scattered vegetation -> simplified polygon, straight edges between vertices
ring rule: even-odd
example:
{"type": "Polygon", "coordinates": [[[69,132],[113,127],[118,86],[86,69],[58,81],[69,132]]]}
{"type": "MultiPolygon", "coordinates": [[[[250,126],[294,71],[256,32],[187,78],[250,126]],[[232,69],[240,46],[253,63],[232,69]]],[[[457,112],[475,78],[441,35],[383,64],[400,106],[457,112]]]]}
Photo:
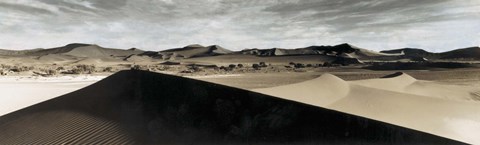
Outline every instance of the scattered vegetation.
{"type": "Polygon", "coordinates": [[[62,72],[64,74],[91,74],[97,71],[94,70],[96,69],[95,65],[90,65],[80,64],[82,65],[78,65],[74,66],[71,68],[62,72]]]}
{"type": "Polygon", "coordinates": [[[112,72],[113,68],[111,67],[105,67],[103,71],[106,72],[112,72]]]}
{"type": "Polygon", "coordinates": [[[297,68],[305,68],[305,65],[301,63],[295,63],[294,67],[297,68]]]}
{"type": "Polygon", "coordinates": [[[231,69],[233,69],[237,67],[238,66],[234,64],[230,64],[228,67],[231,69]]]}
{"type": "Polygon", "coordinates": [[[133,65],[131,68],[131,70],[141,70],[141,69],[140,65],[133,65]]]}

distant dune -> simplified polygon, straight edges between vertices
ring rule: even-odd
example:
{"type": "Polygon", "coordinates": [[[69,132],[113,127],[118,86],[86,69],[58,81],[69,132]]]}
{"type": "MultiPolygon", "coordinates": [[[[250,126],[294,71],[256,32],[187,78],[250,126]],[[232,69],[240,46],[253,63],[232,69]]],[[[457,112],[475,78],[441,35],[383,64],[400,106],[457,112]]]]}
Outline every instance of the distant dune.
{"type": "Polygon", "coordinates": [[[229,50],[217,45],[214,45],[206,47],[205,47],[201,45],[195,44],[193,45],[189,45],[182,48],[171,49],[162,51],[158,53],[163,56],[164,59],[174,59],[174,57],[190,58],[195,57],[201,57],[228,54],[233,52],[229,50]]]}
{"type": "MultiPolygon", "coordinates": [[[[321,105],[310,103],[304,104],[248,91],[186,78],[141,71],[121,71],[95,84],[85,88],[32,106],[0,117],[0,144],[135,144],[293,144],[450,144],[464,144],[458,142],[430,134],[385,123],[316,106],[323,106],[331,103],[338,110],[336,106],[343,106],[363,110],[360,106],[353,103],[348,103],[348,98],[352,98],[352,92],[369,91],[365,86],[355,86],[332,75],[325,75],[309,84],[303,84],[290,94],[307,99],[320,99],[308,92],[322,91],[323,97],[330,97],[328,103],[321,105]],[[314,83],[316,82],[326,82],[330,84],[314,83]],[[338,104],[342,102],[353,106],[338,104]]],[[[372,99],[364,98],[365,101],[383,101],[387,99],[377,98],[373,94],[372,99]]],[[[386,105],[396,106],[386,101],[386,105]]],[[[374,102],[365,104],[379,105],[374,102]]],[[[463,108],[469,106],[457,106],[463,108]]],[[[281,93],[282,89],[276,92],[281,93]]],[[[286,97],[280,94],[279,97],[286,97]]]]}
{"type": "Polygon", "coordinates": [[[410,57],[423,57],[429,59],[451,60],[455,60],[459,61],[466,60],[480,60],[480,48],[478,47],[471,47],[467,48],[457,49],[445,52],[437,53],[429,52],[421,49],[411,48],[398,49],[381,51],[381,52],[386,53],[403,53],[405,56],[410,57]]]}
{"type": "Polygon", "coordinates": [[[44,49],[21,50],[19,51],[0,49],[0,56],[5,57],[13,57],[16,59],[41,59],[40,63],[57,63],[54,61],[75,61],[86,58],[94,58],[104,60],[121,62],[164,61],[192,61],[189,59],[194,59],[198,60],[211,57],[226,56],[233,55],[242,58],[249,58],[251,62],[260,61],[264,57],[269,58],[282,56],[283,57],[314,56],[328,58],[333,58],[322,62],[334,63],[344,65],[357,64],[361,64],[365,62],[407,62],[466,61],[480,61],[480,48],[474,47],[453,50],[448,52],[436,53],[429,52],[422,49],[413,48],[409,48],[386,50],[378,52],[358,47],[347,43],[331,46],[313,46],[291,49],[281,48],[255,49],[246,49],[239,51],[232,51],[218,45],[204,46],[198,44],[194,44],[179,48],[168,49],[160,51],[145,51],[135,48],[125,50],[121,49],[107,48],[92,44],[73,43],[60,47],[44,49]],[[250,56],[259,56],[257,57],[248,57],[250,56]]]}
{"type": "Polygon", "coordinates": [[[480,133],[480,113],[475,110],[480,110],[480,102],[478,102],[478,95],[474,94],[480,91],[480,89],[475,87],[445,85],[436,82],[420,81],[404,73],[397,73],[384,78],[354,81],[348,82],[330,74],[325,74],[316,79],[294,84],[270,88],[256,89],[254,91],[291,100],[326,108],[357,115],[398,125],[469,143],[480,144],[480,141],[476,135],[480,133]]]}

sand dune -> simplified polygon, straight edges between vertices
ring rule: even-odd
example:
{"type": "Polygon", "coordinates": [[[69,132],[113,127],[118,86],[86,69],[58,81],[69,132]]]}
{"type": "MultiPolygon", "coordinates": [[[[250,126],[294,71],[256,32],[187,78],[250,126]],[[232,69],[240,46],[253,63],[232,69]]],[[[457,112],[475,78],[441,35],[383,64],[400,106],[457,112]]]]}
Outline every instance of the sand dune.
{"type": "Polygon", "coordinates": [[[303,48],[291,49],[274,48],[268,49],[246,49],[239,52],[239,53],[244,54],[248,54],[262,56],[281,56],[302,55],[319,55],[336,56],[340,57],[349,56],[348,58],[355,58],[361,60],[392,60],[399,59],[400,54],[383,53],[365,49],[357,47],[347,43],[337,45],[333,46],[311,46],[303,48]]]}
{"type": "MultiPolygon", "coordinates": [[[[260,94],[244,90],[196,80],[161,74],[139,71],[121,71],[95,84],[85,88],[26,108],[0,117],[0,144],[60,144],[64,143],[75,144],[120,144],[124,143],[135,144],[462,144],[462,143],[425,133],[357,116],[260,94]]],[[[333,83],[330,85],[321,85],[321,87],[339,88],[329,93],[333,94],[337,91],[344,91],[345,87],[356,90],[349,83],[330,75],[326,75],[316,80],[333,83]]],[[[337,103],[349,96],[339,96],[331,102],[337,103]]]]}
{"type": "MultiPolygon", "coordinates": [[[[240,51],[232,51],[217,45],[205,46],[196,44],[183,47],[158,51],[145,51],[135,48],[125,50],[121,49],[107,48],[92,44],[73,43],[64,46],[45,49],[17,50],[10,50],[0,49],[0,62],[8,62],[21,63],[26,65],[47,64],[45,65],[58,64],[74,64],[80,60],[80,64],[100,64],[96,61],[89,62],[84,60],[95,59],[105,62],[126,63],[135,63],[141,65],[146,65],[158,63],[166,60],[184,62],[187,64],[192,63],[229,64],[266,62],[281,65],[287,65],[291,62],[299,63],[322,64],[326,62],[330,64],[356,67],[361,66],[366,69],[376,70],[407,69],[425,69],[448,68],[478,68],[477,64],[480,57],[479,52],[480,48],[475,47],[453,50],[448,52],[438,53],[433,53],[420,49],[413,49],[409,48],[403,49],[389,50],[378,52],[362,48],[346,43],[330,46],[314,46],[292,49],[277,48],[263,49],[247,49],[240,51]]],[[[115,66],[115,63],[111,63],[107,65],[115,66]]]]}
{"type": "Polygon", "coordinates": [[[409,94],[438,98],[460,101],[470,101],[477,102],[475,92],[479,92],[480,88],[475,87],[463,86],[459,86],[443,84],[431,81],[427,81],[417,80],[407,74],[400,73],[395,76],[388,78],[374,79],[366,80],[352,81],[351,83],[367,87],[386,90],[409,94]]]}
{"type": "Polygon", "coordinates": [[[426,51],[422,49],[412,48],[395,49],[391,50],[386,50],[380,52],[392,54],[397,53],[402,53],[406,56],[411,57],[423,57],[428,59],[432,59],[453,60],[480,60],[480,48],[478,47],[468,47],[470,48],[465,48],[457,49],[449,51],[437,53],[431,52],[426,51]]]}
{"type": "Polygon", "coordinates": [[[302,102],[302,103],[313,104],[324,107],[329,105],[345,97],[349,94],[350,90],[349,84],[345,81],[333,75],[329,74],[325,74],[321,76],[321,77],[311,80],[296,84],[286,85],[273,88],[269,89],[256,89],[255,91],[275,96],[279,95],[280,96],[287,96],[289,97],[284,99],[287,99],[302,102]],[[319,91],[315,93],[310,93],[313,91],[319,91]],[[328,82],[326,83],[317,83],[319,82],[328,82]]]}
{"type": "Polygon", "coordinates": [[[208,46],[206,47],[201,45],[195,44],[193,45],[189,45],[182,48],[168,49],[169,50],[160,51],[159,54],[165,59],[170,59],[176,57],[191,58],[196,57],[213,56],[218,55],[229,54],[233,52],[229,50],[217,45],[208,46]]]}
{"type": "Polygon", "coordinates": [[[326,74],[316,79],[300,83],[270,88],[256,89],[254,91],[295,101],[336,110],[390,123],[426,132],[445,137],[469,143],[480,144],[480,140],[473,134],[480,134],[480,112],[475,110],[480,110],[480,103],[474,99],[473,92],[478,92],[478,89],[473,88],[445,85],[433,82],[419,81],[409,75],[402,73],[397,73],[386,78],[354,81],[348,82],[329,74],[326,74]]]}

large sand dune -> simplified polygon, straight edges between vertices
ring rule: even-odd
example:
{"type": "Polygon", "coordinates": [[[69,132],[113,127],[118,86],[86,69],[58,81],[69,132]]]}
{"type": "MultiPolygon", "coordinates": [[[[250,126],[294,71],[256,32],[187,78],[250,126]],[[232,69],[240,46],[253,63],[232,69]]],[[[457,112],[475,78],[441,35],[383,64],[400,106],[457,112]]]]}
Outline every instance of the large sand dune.
{"type": "Polygon", "coordinates": [[[424,81],[420,81],[404,73],[397,73],[384,78],[354,81],[345,81],[330,74],[326,74],[316,79],[304,82],[271,88],[255,89],[254,91],[291,100],[353,114],[398,125],[426,132],[445,137],[469,143],[480,144],[480,140],[477,135],[480,134],[480,103],[476,94],[480,89],[471,87],[446,85],[434,82],[424,81]]]}
{"type": "MultiPolygon", "coordinates": [[[[437,136],[357,116],[322,108],[314,103],[305,104],[211,83],[173,76],[141,71],[122,71],[94,84],[85,88],[20,110],[0,117],[0,144],[60,144],[64,143],[73,144],[117,144],[126,143],[149,144],[462,144],[462,143],[437,136]]],[[[326,92],[313,92],[329,98],[329,102],[321,105],[334,106],[345,106],[340,103],[353,104],[352,108],[360,106],[347,102],[353,92],[365,91],[367,87],[354,85],[330,75],[326,75],[308,84],[302,84],[301,89],[307,87],[326,92]],[[318,88],[314,87],[316,81],[332,83],[328,85],[318,83],[318,88]],[[328,91],[324,87],[332,89],[328,91]]],[[[304,93],[300,92],[292,95],[305,97],[306,102],[316,96],[308,92],[313,90],[306,89],[304,93]]],[[[436,98],[427,98],[431,100],[443,100],[436,98]]],[[[287,99],[292,99],[282,95],[278,95],[287,99]]],[[[368,102],[369,98],[360,100],[368,102]]],[[[395,94],[399,94],[392,91],[386,91],[395,94]]],[[[386,99],[375,98],[381,101],[386,99]]],[[[388,100],[385,105],[390,105],[388,100]]],[[[369,103],[375,105],[379,103],[369,103]]]]}

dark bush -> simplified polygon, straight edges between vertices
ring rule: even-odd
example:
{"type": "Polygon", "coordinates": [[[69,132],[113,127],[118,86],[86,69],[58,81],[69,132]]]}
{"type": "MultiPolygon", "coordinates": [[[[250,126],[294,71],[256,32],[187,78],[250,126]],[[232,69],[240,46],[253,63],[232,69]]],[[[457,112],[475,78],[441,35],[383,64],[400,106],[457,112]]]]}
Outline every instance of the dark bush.
{"type": "Polygon", "coordinates": [[[266,63],[264,62],[260,62],[259,65],[261,67],[267,67],[266,63]]]}
{"type": "Polygon", "coordinates": [[[301,63],[297,63],[293,66],[296,68],[304,68],[305,66],[305,65],[301,63]]]}
{"type": "Polygon", "coordinates": [[[106,69],[105,67],[103,71],[106,72],[112,72],[112,69],[114,68],[110,67],[106,67],[106,69]]]}
{"type": "Polygon", "coordinates": [[[253,68],[256,70],[260,70],[260,65],[258,64],[253,64],[252,67],[253,68]]]}
{"type": "Polygon", "coordinates": [[[323,65],[324,67],[328,67],[332,66],[332,64],[328,62],[324,62],[323,65]]]}
{"type": "Polygon", "coordinates": [[[139,65],[135,65],[130,69],[135,70],[140,70],[141,68],[141,66],[139,65]]]}

